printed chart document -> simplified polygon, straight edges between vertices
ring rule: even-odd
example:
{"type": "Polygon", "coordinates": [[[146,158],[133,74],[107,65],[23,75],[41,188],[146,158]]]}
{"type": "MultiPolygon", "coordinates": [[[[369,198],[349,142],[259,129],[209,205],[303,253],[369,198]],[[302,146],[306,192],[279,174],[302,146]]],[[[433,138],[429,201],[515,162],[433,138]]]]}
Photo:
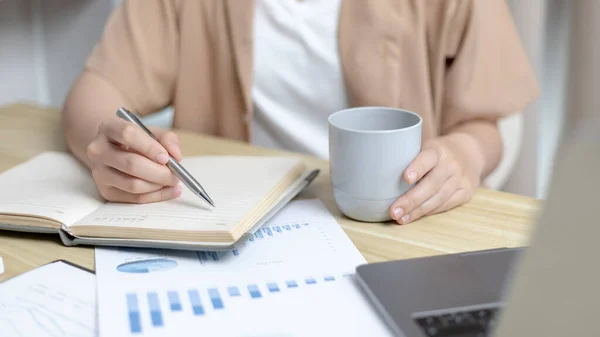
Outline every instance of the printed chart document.
{"type": "Polygon", "coordinates": [[[369,302],[359,290],[351,275],[331,274],[326,275],[277,277],[265,277],[261,275],[230,278],[197,277],[172,281],[170,285],[152,282],[126,285],[114,283],[112,289],[101,290],[99,336],[229,336],[234,337],[279,336],[370,336],[387,337],[392,335],[369,302]]]}
{"type": "Polygon", "coordinates": [[[228,272],[259,274],[271,273],[282,274],[306,270],[312,272],[353,272],[356,266],[366,261],[322,203],[317,200],[298,200],[292,202],[254,233],[250,238],[236,244],[233,250],[220,252],[197,251],[148,250],[125,248],[96,248],[96,271],[99,279],[116,279],[140,281],[146,280],[149,273],[155,278],[163,275],[170,278],[176,273],[199,272],[203,275],[207,273],[228,272]]]}
{"type": "Polygon", "coordinates": [[[233,250],[227,252],[193,251],[180,252],[131,249],[96,248],[96,271],[98,279],[99,313],[99,336],[166,336],[170,335],[191,336],[202,334],[213,336],[391,336],[389,331],[355,283],[353,274],[357,266],[366,262],[335,220],[319,200],[299,200],[292,202],[244,242],[239,242],[233,250]]]}
{"type": "Polygon", "coordinates": [[[93,274],[61,262],[54,262],[4,282],[0,284],[0,336],[5,337],[88,337],[96,336],[96,307],[95,278],[93,274]]]}

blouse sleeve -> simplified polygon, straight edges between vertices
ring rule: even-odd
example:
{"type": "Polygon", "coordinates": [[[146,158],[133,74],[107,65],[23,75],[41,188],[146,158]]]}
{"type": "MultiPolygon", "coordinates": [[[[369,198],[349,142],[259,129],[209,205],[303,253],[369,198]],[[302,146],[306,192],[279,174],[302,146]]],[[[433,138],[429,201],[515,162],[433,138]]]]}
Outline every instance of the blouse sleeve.
{"type": "Polygon", "coordinates": [[[446,59],[448,66],[444,80],[441,126],[441,134],[445,133],[457,125],[469,120],[480,119],[494,121],[505,116],[519,112],[534,100],[539,93],[536,80],[517,32],[508,7],[504,0],[462,0],[455,1],[453,30],[448,33],[448,41],[456,41],[448,43],[446,59]]]}
{"type": "Polygon", "coordinates": [[[175,84],[177,75],[179,50],[178,46],[179,36],[177,21],[177,5],[176,0],[126,0],[112,14],[107,22],[103,35],[86,61],[86,71],[93,73],[108,80],[110,84],[120,92],[130,105],[131,110],[143,115],[157,111],[172,103],[175,84]]]}

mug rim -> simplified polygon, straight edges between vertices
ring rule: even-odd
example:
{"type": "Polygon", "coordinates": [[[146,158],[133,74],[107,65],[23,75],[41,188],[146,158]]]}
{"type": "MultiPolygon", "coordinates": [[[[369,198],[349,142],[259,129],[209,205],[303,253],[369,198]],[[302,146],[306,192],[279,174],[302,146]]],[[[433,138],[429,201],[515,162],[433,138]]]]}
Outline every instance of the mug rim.
{"type": "Polygon", "coordinates": [[[390,107],[380,106],[366,106],[362,107],[356,107],[340,110],[333,113],[328,117],[328,124],[336,129],[349,132],[371,134],[379,134],[394,133],[400,131],[410,130],[421,126],[423,120],[421,116],[413,111],[402,109],[390,107]],[[356,110],[374,110],[372,109],[385,110],[389,110],[406,113],[410,114],[418,118],[418,122],[413,125],[407,127],[388,130],[362,130],[350,128],[341,127],[332,123],[331,119],[337,115],[346,112],[356,110]]]}

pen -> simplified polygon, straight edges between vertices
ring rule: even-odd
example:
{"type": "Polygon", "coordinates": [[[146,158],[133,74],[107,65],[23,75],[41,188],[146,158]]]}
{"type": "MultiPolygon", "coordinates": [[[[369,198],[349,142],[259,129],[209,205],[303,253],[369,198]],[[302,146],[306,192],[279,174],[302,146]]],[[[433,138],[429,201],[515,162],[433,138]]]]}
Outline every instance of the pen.
{"type": "MultiPolygon", "coordinates": [[[[215,205],[204,189],[188,171],[170,155],[166,164],[166,165],[192,192],[202,198],[215,208],[215,205]]],[[[156,140],[156,138],[152,132],[147,128],[145,126],[137,116],[124,108],[119,108],[116,113],[118,117],[135,124],[138,126],[149,135],[156,140]]]]}

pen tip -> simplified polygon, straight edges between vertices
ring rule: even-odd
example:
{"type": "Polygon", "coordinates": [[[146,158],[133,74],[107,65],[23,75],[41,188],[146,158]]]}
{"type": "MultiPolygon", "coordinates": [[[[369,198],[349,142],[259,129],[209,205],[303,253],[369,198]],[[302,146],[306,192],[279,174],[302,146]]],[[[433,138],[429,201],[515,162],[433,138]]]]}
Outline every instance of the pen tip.
{"type": "Polygon", "coordinates": [[[204,199],[213,207],[216,207],[215,204],[211,198],[206,195],[204,199]]]}

